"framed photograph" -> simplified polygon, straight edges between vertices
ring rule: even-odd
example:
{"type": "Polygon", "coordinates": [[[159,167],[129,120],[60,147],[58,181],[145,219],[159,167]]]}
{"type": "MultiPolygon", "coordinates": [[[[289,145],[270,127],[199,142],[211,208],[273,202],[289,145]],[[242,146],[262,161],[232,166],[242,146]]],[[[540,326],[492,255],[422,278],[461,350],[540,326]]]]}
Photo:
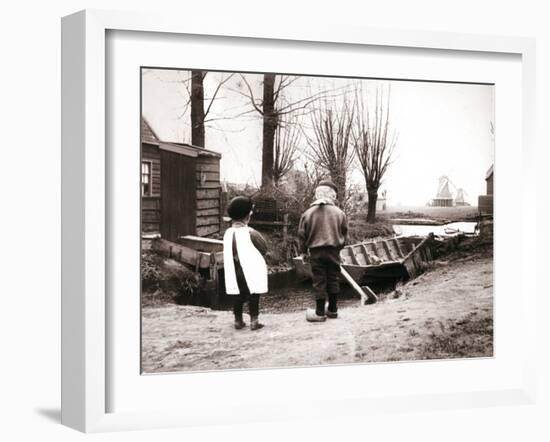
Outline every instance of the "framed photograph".
{"type": "Polygon", "coordinates": [[[215,23],[199,19],[184,25],[169,17],[104,11],[83,11],[62,19],[62,220],[62,423],[85,432],[346,415],[414,410],[529,403],[535,399],[534,350],[536,286],[526,264],[534,246],[527,239],[535,213],[533,185],[534,42],[530,39],[337,27],[255,27],[248,23],[215,23]]]}

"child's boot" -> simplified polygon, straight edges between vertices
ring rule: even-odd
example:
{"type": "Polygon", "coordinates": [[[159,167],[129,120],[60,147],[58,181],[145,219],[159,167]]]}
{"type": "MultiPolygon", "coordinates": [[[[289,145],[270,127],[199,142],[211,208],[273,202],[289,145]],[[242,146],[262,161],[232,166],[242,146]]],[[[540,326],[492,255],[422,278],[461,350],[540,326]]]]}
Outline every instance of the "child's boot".
{"type": "Polygon", "coordinates": [[[323,322],[326,320],[325,311],[325,299],[318,299],[316,302],[316,309],[307,309],[306,314],[306,320],[309,322],[323,322]]]}
{"type": "Polygon", "coordinates": [[[245,326],[246,328],[246,324],[245,322],[241,320],[242,321],[235,320],[235,321],[234,325],[235,329],[239,330],[244,328],[245,326]]]}
{"type": "Polygon", "coordinates": [[[234,325],[235,329],[239,330],[244,328],[245,326],[246,328],[246,323],[243,321],[242,314],[240,315],[235,315],[235,320],[234,325]]]}
{"type": "Polygon", "coordinates": [[[251,321],[250,328],[252,330],[256,330],[260,329],[264,327],[264,324],[260,323],[257,316],[255,317],[251,317],[251,321]]]}
{"type": "Polygon", "coordinates": [[[329,300],[326,307],[326,314],[327,318],[329,318],[334,319],[338,317],[337,308],[337,294],[329,294],[329,300]]]}
{"type": "Polygon", "coordinates": [[[309,322],[323,322],[327,319],[325,315],[318,315],[315,309],[307,309],[306,312],[306,320],[309,322]]]}

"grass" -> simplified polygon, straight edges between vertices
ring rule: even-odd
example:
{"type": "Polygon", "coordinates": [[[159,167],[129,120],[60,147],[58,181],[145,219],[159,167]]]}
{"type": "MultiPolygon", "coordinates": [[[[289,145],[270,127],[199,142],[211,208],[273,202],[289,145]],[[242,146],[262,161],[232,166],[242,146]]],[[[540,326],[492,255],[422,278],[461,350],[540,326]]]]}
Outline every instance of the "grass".
{"type": "Polygon", "coordinates": [[[390,207],[385,211],[378,214],[380,217],[387,218],[429,218],[437,220],[452,221],[463,221],[475,219],[479,215],[477,206],[436,207],[424,206],[393,206],[395,207],[390,207]]]}
{"type": "Polygon", "coordinates": [[[440,331],[430,333],[428,342],[424,344],[420,352],[420,359],[438,359],[472,357],[485,357],[493,354],[493,321],[492,317],[485,317],[479,318],[474,314],[470,314],[464,319],[453,321],[449,321],[445,324],[441,322],[439,324],[440,331]]]}
{"type": "Polygon", "coordinates": [[[391,221],[379,216],[375,223],[368,223],[366,220],[366,213],[359,213],[359,214],[350,218],[349,222],[348,243],[352,244],[375,238],[386,237],[394,235],[391,221]]]}

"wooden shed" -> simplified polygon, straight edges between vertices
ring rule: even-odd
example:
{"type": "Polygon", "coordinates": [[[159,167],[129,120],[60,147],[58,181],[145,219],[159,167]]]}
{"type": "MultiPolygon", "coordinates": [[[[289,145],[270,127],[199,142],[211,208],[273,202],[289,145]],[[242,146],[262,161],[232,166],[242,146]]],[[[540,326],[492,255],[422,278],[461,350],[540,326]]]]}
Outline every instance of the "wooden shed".
{"type": "Polygon", "coordinates": [[[202,237],[215,237],[221,233],[221,208],[220,164],[221,154],[203,148],[182,143],[162,142],[143,116],[141,123],[141,158],[142,232],[146,234],[159,234],[162,238],[176,242],[184,235],[194,235],[202,237]]]}
{"type": "Polygon", "coordinates": [[[492,164],[486,174],[486,179],[485,177],[486,183],[487,195],[493,195],[493,183],[494,171],[494,167],[492,164]]]}
{"type": "Polygon", "coordinates": [[[481,215],[493,215],[493,193],[494,189],[493,185],[494,171],[494,167],[495,166],[491,165],[487,172],[485,177],[486,183],[486,195],[480,195],[478,198],[478,208],[481,215]]]}

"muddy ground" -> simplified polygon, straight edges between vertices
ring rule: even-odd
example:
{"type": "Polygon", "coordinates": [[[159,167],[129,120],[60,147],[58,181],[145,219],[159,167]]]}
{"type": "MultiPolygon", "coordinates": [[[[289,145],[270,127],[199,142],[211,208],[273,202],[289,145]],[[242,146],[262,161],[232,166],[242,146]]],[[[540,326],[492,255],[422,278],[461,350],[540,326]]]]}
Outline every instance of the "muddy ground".
{"type": "Polygon", "coordinates": [[[358,298],[347,295],[340,304],[339,318],[316,324],[306,323],[303,309],[312,303],[307,289],[299,288],[277,293],[263,299],[261,306],[261,320],[265,325],[264,329],[257,331],[234,330],[231,311],[215,311],[202,307],[168,304],[144,307],[142,323],[142,367],[144,372],[165,372],[314,365],[472,357],[488,357],[493,355],[493,278],[492,247],[460,250],[434,263],[426,273],[396,290],[383,294],[379,303],[361,307],[358,298]]]}

